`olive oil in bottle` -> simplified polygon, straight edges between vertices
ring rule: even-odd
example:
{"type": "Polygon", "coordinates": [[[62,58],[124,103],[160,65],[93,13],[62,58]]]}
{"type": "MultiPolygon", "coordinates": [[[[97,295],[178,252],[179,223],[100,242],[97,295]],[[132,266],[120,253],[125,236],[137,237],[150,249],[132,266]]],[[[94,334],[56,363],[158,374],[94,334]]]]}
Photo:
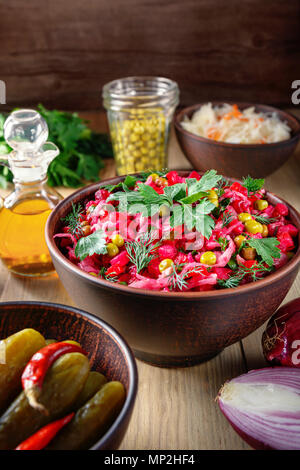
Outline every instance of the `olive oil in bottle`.
{"type": "Polygon", "coordinates": [[[8,269],[17,274],[25,276],[37,276],[50,274],[54,270],[45,240],[45,225],[50,212],[62,198],[57,192],[47,186],[46,172],[49,164],[58,153],[57,147],[53,144],[46,141],[48,134],[48,128],[46,122],[35,110],[20,110],[12,113],[5,122],[4,133],[7,143],[14,149],[8,156],[8,164],[14,176],[13,180],[15,185],[14,191],[5,199],[0,212],[0,257],[8,269]]]}

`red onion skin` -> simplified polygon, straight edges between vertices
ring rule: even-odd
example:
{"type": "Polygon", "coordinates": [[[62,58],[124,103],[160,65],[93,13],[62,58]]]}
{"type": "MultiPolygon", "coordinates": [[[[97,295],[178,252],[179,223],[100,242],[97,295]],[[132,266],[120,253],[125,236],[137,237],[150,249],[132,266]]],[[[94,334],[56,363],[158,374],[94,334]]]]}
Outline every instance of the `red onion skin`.
{"type": "Polygon", "coordinates": [[[257,440],[246,434],[237,427],[226,415],[222,408],[222,404],[220,403],[219,403],[221,411],[232,427],[241,438],[251,447],[255,450],[277,450],[257,440]]]}
{"type": "Polygon", "coordinates": [[[297,298],[284,305],[272,316],[262,337],[263,352],[266,359],[271,365],[276,365],[300,368],[300,298],[297,298]]]}

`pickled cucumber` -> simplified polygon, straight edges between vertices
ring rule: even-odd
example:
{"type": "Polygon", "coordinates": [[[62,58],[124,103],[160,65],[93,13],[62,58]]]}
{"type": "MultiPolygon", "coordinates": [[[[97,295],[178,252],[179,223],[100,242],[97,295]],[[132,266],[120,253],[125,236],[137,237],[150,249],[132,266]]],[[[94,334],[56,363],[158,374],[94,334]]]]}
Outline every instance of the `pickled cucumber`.
{"type": "Polygon", "coordinates": [[[113,422],[119,413],[125,400],[125,391],[123,385],[119,382],[109,382],[102,387],[85,405],[78,410],[73,419],[54,439],[49,445],[47,449],[58,450],[67,450],[88,449],[104,434],[113,422]]]}
{"type": "Polygon", "coordinates": [[[102,374],[95,371],[91,371],[81,392],[75,402],[74,407],[75,410],[79,409],[82,406],[96,394],[100,389],[107,381],[106,377],[102,374]]]}
{"type": "Polygon", "coordinates": [[[0,418],[0,450],[14,449],[20,443],[31,435],[41,427],[52,421],[65,416],[68,412],[72,411],[73,405],[83,388],[88,376],[90,369],[88,358],[80,353],[69,353],[60,357],[47,372],[39,401],[45,406],[50,414],[46,415],[35,409],[30,406],[24,392],[18,396],[7,410],[0,418]]]}
{"type": "Polygon", "coordinates": [[[41,334],[33,329],[24,329],[8,337],[0,342],[0,413],[2,413],[21,390],[21,376],[24,368],[35,352],[42,348],[46,345],[45,340],[41,334]]]}

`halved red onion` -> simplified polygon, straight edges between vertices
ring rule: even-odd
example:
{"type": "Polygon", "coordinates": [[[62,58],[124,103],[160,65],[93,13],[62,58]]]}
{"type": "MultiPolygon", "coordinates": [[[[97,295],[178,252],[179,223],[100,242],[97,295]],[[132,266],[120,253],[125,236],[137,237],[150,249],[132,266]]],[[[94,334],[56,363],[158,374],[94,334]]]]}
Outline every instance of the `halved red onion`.
{"type": "Polygon", "coordinates": [[[300,450],[300,370],[288,367],[275,367],[254,370],[228,381],[221,389],[218,396],[218,402],[221,410],[232,426],[241,437],[251,446],[256,449],[300,450]]]}
{"type": "Polygon", "coordinates": [[[263,334],[262,339],[263,351],[266,359],[273,365],[280,365],[294,367],[300,367],[300,298],[297,298],[284,305],[273,315],[269,321],[266,329],[263,334]]]}

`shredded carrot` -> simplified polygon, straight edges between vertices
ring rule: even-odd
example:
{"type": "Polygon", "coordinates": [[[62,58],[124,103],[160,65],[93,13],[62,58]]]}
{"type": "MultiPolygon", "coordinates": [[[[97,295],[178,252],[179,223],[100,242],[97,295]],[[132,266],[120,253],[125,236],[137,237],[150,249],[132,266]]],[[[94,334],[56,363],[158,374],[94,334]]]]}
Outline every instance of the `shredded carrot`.
{"type": "Polygon", "coordinates": [[[221,132],[213,127],[212,127],[208,129],[207,134],[208,138],[215,140],[219,140],[221,136],[221,132]]]}

